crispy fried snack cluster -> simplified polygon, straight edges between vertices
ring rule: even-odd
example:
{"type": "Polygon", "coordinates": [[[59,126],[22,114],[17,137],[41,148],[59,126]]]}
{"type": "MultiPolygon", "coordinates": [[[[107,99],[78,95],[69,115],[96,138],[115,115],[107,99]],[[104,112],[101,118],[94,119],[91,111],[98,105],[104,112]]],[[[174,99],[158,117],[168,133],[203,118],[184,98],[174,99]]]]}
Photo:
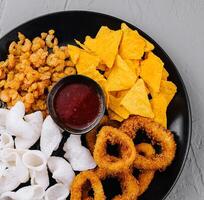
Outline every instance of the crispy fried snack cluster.
{"type": "Polygon", "coordinates": [[[176,85],[172,81],[168,80],[169,73],[166,69],[166,64],[154,53],[154,45],[141,36],[137,30],[133,30],[124,23],[122,23],[121,28],[117,30],[114,30],[102,25],[95,37],[86,36],[83,44],[76,40],[75,41],[79,47],[72,45],[68,45],[71,60],[76,66],[77,73],[83,75],[87,76],[95,80],[102,88],[106,97],[106,104],[109,116],[112,120],[116,120],[120,122],[132,115],[137,115],[150,118],[167,128],[167,118],[166,114],[168,106],[176,93],[177,89],[176,85]]]}
{"type": "Polygon", "coordinates": [[[8,108],[12,107],[19,100],[23,101],[26,108],[26,112],[31,112],[39,110],[44,111],[44,115],[47,111],[46,104],[46,94],[57,81],[67,75],[76,74],[76,71],[73,64],[70,60],[67,46],[58,47],[58,40],[54,34],[54,30],[51,30],[47,33],[41,33],[41,36],[35,37],[32,41],[25,37],[22,33],[18,33],[18,42],[13,41],[10,45],[7,59],[0,62],[0,100],[7,103],[8,108]]]}
{"type": "Polygon", "coordinates": [[[91,152],[93,153],[94,159],[98,165],[96,169],[78,174],[76,179],[72,185],[71,196],[73,200],[78,195],[80,196],[80,199],[97,199],[101,200],[105,199],[122,200],[135,200],[147,190],[154,177],[154,175],[157,170],[164,171],[172,162],[175,156],[176,150],[176,144],[172,133],[161,125],[151,119],[139,116],[131,116],[124,121],[119,128],[114,128],[105,116],[101,123],[103,127],[99,127],[99,132],[95,130],[87,134],[86,139],[87,146],[89,147],[91,152]],[[110,182],[107,184],[106,180],[111,178],[116,178],[120,185],[121,192],[113,197],[105,196],[107,187],[114,189],[115,185],[110,182]],[[143,130],[149,138],[151,142],[150,143],[144,142],[139,142],[136,137],[139,130],[143,130]],[[160,152],[157,152],[154,147],[155,143],[161,147],[160,152]],[[92,173],[92,176],[86,176],[84,177],[84,173],[92,173]],[[101,186],[98,182],[102,182],[103,190],[101,190],[101,186]],[[95,184],[91,179],[95,179],[95,184]],[[112,145],[112,151],[109,149],[112,145]],[[76,190],[79,193],[76,196],[76,190]],[[91,196],[90,190],[93,192],[91,196]],[[101,198],[98,198],[100,193],[101,198]],[[113,148],[115,145],[116,149],[113,148]]]}

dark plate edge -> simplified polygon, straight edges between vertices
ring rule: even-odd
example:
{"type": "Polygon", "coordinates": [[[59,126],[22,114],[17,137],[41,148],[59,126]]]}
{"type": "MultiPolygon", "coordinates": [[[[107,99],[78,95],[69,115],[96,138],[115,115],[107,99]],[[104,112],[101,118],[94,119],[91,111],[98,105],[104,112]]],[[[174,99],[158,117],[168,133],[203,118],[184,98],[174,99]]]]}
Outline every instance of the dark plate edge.
{"type": "Polygon", "coordinates": [[[93,11],[79,10],[70,10],[66,11],[62,11],[50,13],[38,16],[19,25],[15,28],[9,31],[0,38],[0,40],[1,40],[7,37],[11,31],[15,31],[22,26],[27,24],[31,22],[31,21],[35,21],[46,16],[52,15],[56,15],[66,13],[68,12],[73,13],[77,13],[75,12],[82,13],[88,13],[92,14],[105,16],[108,17],[125,22],[129,25],[130,25],[140,32],[146,37],[151,39],[152,41],[156,43],[161,50],[164,55],[168,58],[174,67],[180,81],[182,85],[186,98],[188,114],[188,140],[187,146],[184,157],[182,165],[176,178],[173,184],[167,193],[162,200],[165,200],[169,195],[172,191],[178,181],[185,166],[189,152],[192,135],[192,113],[190,104],[190,100],[183,80],[178,70],[175,65],[171,59],[164,50],[157,42],[144,32],[140,29],[136,27],[132,24],[127,21],[111,15],[97,12],[93,11]]]}

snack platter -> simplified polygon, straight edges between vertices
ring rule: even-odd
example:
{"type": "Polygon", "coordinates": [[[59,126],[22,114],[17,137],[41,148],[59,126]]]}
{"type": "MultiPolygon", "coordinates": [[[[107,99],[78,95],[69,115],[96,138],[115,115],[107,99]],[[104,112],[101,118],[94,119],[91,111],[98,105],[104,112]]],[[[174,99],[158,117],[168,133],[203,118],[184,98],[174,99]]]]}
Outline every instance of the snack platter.
{"type": "Polygon", "coordinates": [[[108,199],[145,200],[150,199],[154,195],[155,199],[165,199],[175,184],[183,168],[188,151],[191,133],[191,115],[188,97],[182,80],[173,63],[157,43],[140,30],[128,23],[110,16],[92,12],[78,11],[71,11],[51,14],[35,19],[20,26],[9,33],[0,40],[0,98],[1,102],[0,115],[0,200],[12,199],[17,200],[50,200],[58,199],[85,200],[93,199],[102,200],[108,199]]]}

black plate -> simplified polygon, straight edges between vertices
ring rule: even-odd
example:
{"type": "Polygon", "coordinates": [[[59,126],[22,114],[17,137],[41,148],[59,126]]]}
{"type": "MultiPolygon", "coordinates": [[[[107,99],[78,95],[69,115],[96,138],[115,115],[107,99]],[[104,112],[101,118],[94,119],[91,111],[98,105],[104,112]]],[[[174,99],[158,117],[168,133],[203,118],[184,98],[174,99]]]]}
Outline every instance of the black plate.
{"type": "MultiPolygon", "coordinates": [[[[183,169],[188,152],[191,135],[191,114],[189,100],[184,84],[180,75],[172,61],[160,46],[156,42],[143,32],[134,26],[126,22],[128,26],[139,31],[141,35],[154,44],[155,48],[154,53],[158,55],[163,61],[170,75],[169,79],[173,81],[178,86],[178,92],[168,108],[168,126],[175,134],[177,145],[177,150],[176,157],[172,165],[163,173],[157,173],[149,188],[139,200],[148,200],[152,199],[157,200],[164,200],[168,195],[177,181],[183,169]]],[[[120,24],[124,21],[108,15],[84,11],[66,11],[68,12],[63,12],[46,15],[30,21],[18,27],[7,34],[0,40],[0,59],[5,59],[6,58],[8,46],[10,42],[17,39],[17,32],[22,32],[29,38],[33,38],[50,29],[54,29],[61,45],[63,44],[74,43],[74,39],[77,39],[83,42],[86,35],[95,36],[97,32],[102,25],[105,25],[112,29],[120,29],[120,24]]]]}

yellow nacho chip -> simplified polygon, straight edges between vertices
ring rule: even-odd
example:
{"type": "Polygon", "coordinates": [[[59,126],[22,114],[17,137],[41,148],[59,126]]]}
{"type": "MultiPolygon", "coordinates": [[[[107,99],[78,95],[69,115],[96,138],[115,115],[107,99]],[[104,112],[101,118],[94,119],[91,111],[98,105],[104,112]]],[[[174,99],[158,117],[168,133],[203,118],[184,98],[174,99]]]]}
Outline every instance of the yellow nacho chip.
{"type": "Polygon", "coordinates": [[[141,38],[145,41],[145,45],[144,50],[145,52],[149,52],[153,50],[154,49],[154,45],[147,40],[143,37],[141,35],[141,38]]]}
{"type": "Polygon", "coordinates": [[[158,93],[159,91],[162,74],[163,68],[163,63],[160,59],[160,58],[155,55],[151,52],[150,52],[145,60],[141,62],[141,73],[140,75],[141,77],[146,83],[149,87],[154,93],[158,93]]]}
{"type": "Polygon", "coordinates": [[[116,95],[114,95],[118,98],[122,98],[126,95],[129,90],[123,90],[116,92],[116,95]]]}
{"type": "Polygon", "coordinates": [[[104,96],[105,94],[106,106],[107,110],[108,109],[110,104],[110,97],[108,92],[105,85],[104,87],[103,85],[104,96]]]}
{"type": "Polygon", "coordinates": [[[154,115],[154,121],[159,123],[165,127],[166,129],[167,125],[167,118],[166,113],[168,104],[167,103],[166,98],[161,94],[159,94],[155,96],[151,101],[152,108],[154,115]]]}
{"type": "Polygon", "coordinates": [[[101,73],[97,70],[92,68],[91,70],[91,68],[89,69],[88,69],[84,71],[83,70],[81,74],[90,78],[94,80],[100,85],[103,90],[105,97],[106,101],[106,105],[108,109],[109,105],[109,96],[108,92],[106,88],[106,81],[107,81],[101,73]]]}
{"type": "Polygon", "coordinates": [[[132,69],[128,66],[126,62],[118,55],[116,58],[116,60],[112,69],[111,68],[111,72],[109,75],[107,79],[107,90],[110,91],[118,91],[128,89],[134,84],[137,77],[136,76],[132,69]]]}
{"type": "Polygon", "coordinates": [[[73,45],[68,45],[68,50],[70,57],[71,61],[75,64],[76,64],[79,58],[81,49],[73,45]]]}
{"type": "Polygon", "coordinates": [[[169,75],[168,71],[164,68],[163,69],[162,74],[162,78],[160,79],[165,80],[166,80],[166,82],[169,75]]]}
{"type": "Polygon", "coordinates": [[[76,44],[78,45],[83,49],[88,52],[90,52],[90,49],[89,49],[83,44],[79,41],[75,39],[76,44]]]}
{"type": "Polygon", "coordinates": [[[110,29],[106,26],[101,26],[101,27],[98,32],[96,36],[96,38],[102,37],[107,34],[111,33],[112,30],[110,29]]]}
{"type": "Polygon", "coordinates": [[[146,117],[153,118],[154,116],[148,97],[145,86],[144,82],[142,79],[138,79],[136,83],[134,85],[127,93],[124,97],[121,102],[121,106],[122,105],[132,114],[138,115],[146,117]]]}
{"type": "Polygon", "coordinates": [[[111,31],[105,34],[103,33],[99,34],[96,38],[86,37],[86,39],[84,43],[86,47],[92,51],[97,55],[99,56],[103,63],[107,65],[107,67],[111,68],[112,67],[116,56],[118,51],[118,47],[122,36],[122,32],[121,30],[115,31],[111,30],[111,31]]]}
{"type": "Polygon", "coordinates": [[[177,89],[176,85],[172,82],[170,81],[166,81],[162,80],[161,82],[160,89],[160,93],[163,94],[163,95],[165,98],[167,102],[167,105],[170,103],[174,96],[177,90],[177,89]]]}
{"type": "Polygon", "coordinates": [[[100,59],[98,57],[91,54],[83,50],[82,51],[81,49],[80,54],[77,64],[76,62],[76,67],[78,74],[82,74],[84,70],[85,72],[86,70],[91,69],[95,70],[98,65],[99,65],[100,59]]]}
{"type": "Polygon", "coordinates": [[[104,75],[107,79],[108,78],[112,70],[113,69],[107,69],[109,70],[106,69],[104,73],[104,75]]]}
{"type": "Polygon", "coordinates": [[[97,66],[97,68],[98,70],[105,71],[107,67],[105,64],[98,63],[100,64],[97,66]]]}
{"type": "Polygon", "coordinates": [[[127,119],[129,117],[129,113],[124,107],[120,105],[121,101],[122,98],[117,98],[111,95],[109,95],[110,100],[109,107],[109,108],[122,118],[125,119],[127,119]]]}
{"type": "Polygon", "coordinates": [[[121,25],[121,29],[124,30],[131,30],[137,32],[140,38],[145,42],[144,51],[144,52],[148,52],[153,50],[154,49],[154,45],[147,40],[143,37],[140,35],[139,35],[138,31],[130,29],[125,23],[122,23],[121,25]]]}
{"type": "Polygon", "coordinates": [[[127,26],[127,25],[123,23],[121,24],[121,28],[123,32],[123,34],[122,39],[120,44],[119,53],[123,59],[141,59],[144,53],[145,43],[145,42],[141,37],[138,32],[133,30],[128,27],[127,26]]]}
{"type": "Polygon", "coordinates": [[[121,122],[125,119],[122,118],[114,112],[113,111],[109,109],[108,112],[110,121],[111,120],[115,120],[121,122]]]}
{"type": "Polygon", "coordinates": [[[102,74],[100,74],[100,72],[98,70],[90,68],[90,69],[85,70],[84,72],[83,70],[81,74],[86,76],[94,80],[103,88],[105,87],[106,83],[107,80],[106,80],[102,74]]]}
{"type": "Polygon", "coordinates": [[[132,67],[132,69],[135,73],[137,77],[139,76],[140,72],[140,62],[138,60],[134,60],[126,59],[125,61],[128,65],[131,69],[132,67]]]}

